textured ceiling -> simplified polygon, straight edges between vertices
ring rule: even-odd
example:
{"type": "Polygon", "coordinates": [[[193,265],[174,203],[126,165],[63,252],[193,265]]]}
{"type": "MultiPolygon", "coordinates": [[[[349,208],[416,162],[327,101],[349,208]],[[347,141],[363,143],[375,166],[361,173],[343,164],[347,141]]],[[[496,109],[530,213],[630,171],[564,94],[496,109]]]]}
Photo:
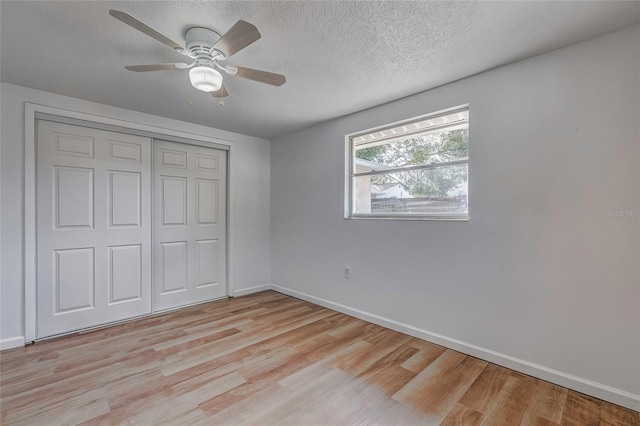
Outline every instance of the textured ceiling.
{"type": "Polygon", "coordinates": [[[195,1],[183,2],[131,1],[15,2],[3,0],[0,4],[1,24],[1,80],[5,82],[265,138],[277,137],[325,120],[371,107],[499,66],[571,44],[640,22],[640,2],[355,2],[195,1]],[[262,39],[232,57],[227,63],[286,74],[288,83],[279,88],[228,76],[224,80],[231,94],[223,108],[210,96],[189,87],[187,71],[182,70],[136,73],[124,70],[123,65],[184,61],[184,57],[108,15],[109,9],[121,10],[131,14],[179,43],[184,41],[184,31],[191,26],[206,26],[223,33],[240,19],[254,23],[262,34],[262,39]]]}

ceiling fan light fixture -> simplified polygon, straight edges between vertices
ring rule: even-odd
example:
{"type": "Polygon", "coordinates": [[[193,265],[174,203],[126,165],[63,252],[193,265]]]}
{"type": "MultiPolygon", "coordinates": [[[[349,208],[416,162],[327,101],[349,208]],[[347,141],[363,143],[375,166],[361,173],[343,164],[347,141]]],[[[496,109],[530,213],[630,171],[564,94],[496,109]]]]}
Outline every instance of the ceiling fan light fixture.
{"type": "Polygon", "coordinates": [[[205,92],[214,92],[218,90],[222,87],[223,76],[216,70],[206,66],[197,66],[190,69],[189,74],[190,82],[195,89],[205,92]]]}

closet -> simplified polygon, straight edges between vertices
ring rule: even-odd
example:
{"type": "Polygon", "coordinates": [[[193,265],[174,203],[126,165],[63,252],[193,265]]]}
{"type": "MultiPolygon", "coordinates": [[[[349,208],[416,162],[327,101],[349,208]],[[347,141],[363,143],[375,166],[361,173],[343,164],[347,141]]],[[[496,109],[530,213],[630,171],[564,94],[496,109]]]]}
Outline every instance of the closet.
{"type": "Polygon", "coordinates": [[[97,326],[227,296],[226,251],[226,178],[227,154],[225,150],[169,141],[123,132],[44,120],[37,121],[36,211],[37,215],[37,339],[97,326]]]}

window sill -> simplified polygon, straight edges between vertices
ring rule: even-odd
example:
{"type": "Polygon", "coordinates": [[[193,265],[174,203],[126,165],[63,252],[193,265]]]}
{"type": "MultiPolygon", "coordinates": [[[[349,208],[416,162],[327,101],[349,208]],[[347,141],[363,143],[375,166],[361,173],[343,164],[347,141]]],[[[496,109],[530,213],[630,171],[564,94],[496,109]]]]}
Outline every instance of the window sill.
{"type": "Polygon", "coordinates": [[[440,221],[463,222],[469,222],[469,215],[459,216],[431,216],[411,215],[413,216],[405,215],[377,215],[355,214],[349,216],[347,216],[343,219],[351,219],[360,220],[364,219],[402,221],[440,221]]]}

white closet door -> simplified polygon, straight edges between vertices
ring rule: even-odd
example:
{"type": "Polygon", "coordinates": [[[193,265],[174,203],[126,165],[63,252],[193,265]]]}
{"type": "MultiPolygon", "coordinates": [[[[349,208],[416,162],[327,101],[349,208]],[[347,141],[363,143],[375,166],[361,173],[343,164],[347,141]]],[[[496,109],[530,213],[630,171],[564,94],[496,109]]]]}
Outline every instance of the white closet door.
{"type": "Polygon", "coordinates": [[[151,313],[151,234],[150,169],[151,140],[147,138],[39,120],[38,125],[37,174],[37,242],[38,246],[37,319],[37,337],[40,338],[151,313]]]}
{"type": "Polygon", "coordinates": [[[226,270],[226,151],[196,146],[156,140],[154,146],[153,242],[154,246],[153,311],[163,310],[227,296],[226,270]]]}

